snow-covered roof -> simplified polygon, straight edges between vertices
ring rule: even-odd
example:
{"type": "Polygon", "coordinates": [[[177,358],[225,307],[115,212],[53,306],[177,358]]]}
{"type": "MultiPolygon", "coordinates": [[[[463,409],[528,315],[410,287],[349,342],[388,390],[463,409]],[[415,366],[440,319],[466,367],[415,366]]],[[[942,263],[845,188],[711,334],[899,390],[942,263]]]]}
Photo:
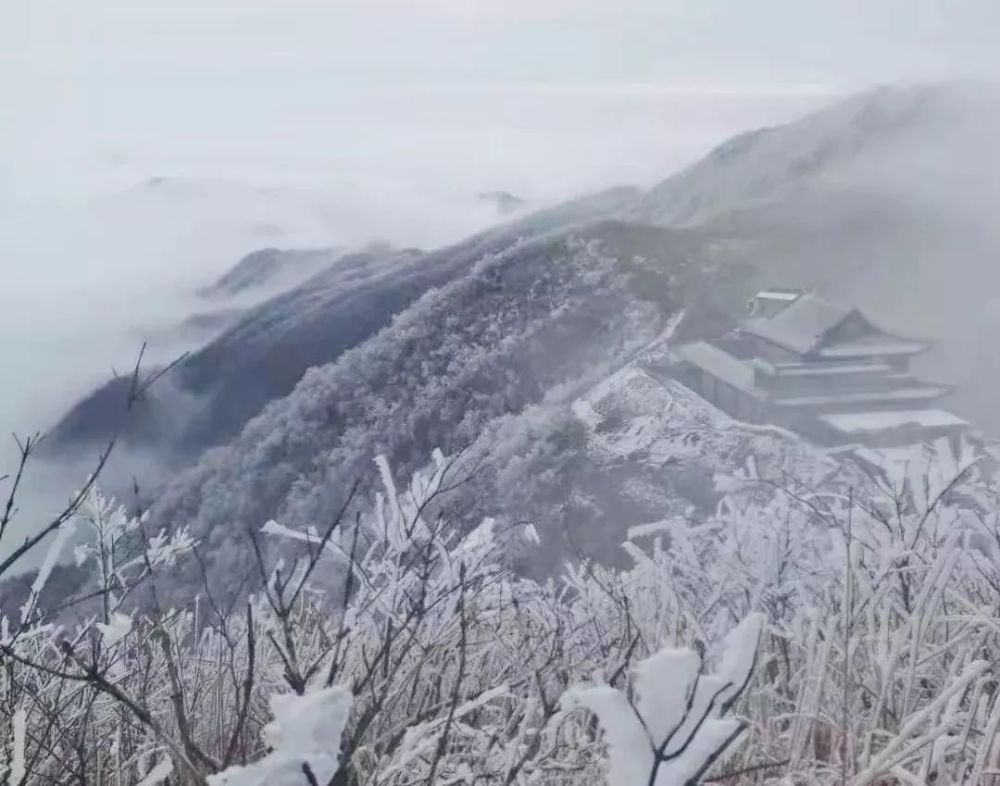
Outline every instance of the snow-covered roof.
{"type": "Polygon", "coordinates": [[[676,350],[677,357],[706,371],[715,377],[738,389],[756,395],[760,395],[754,383],[754,373],[750,364],[739,359],[705,341],[700,341],[682,346],[676,350]]]}
{"type": "Polygon", "coordinates": [[[823,347],[819,351],[819,355],[824,358],[841,358],[860,357],[876,355],[908,355],[920,353],[929,348],[928,343],[917,341],[897,338],[883,335],[842,342],[823,347]]]}
{"type": "Polygon", "coordinates": [[[806,294],[798,298],[790,305],[775,316],[749,319],[742,327],[742,331],[765,339],[777,345],[798,353],[804,354],[814,349],[824,335],[851,314],[852,310],[831,303],[813,294],[806,294]]]}
{"type": "Polygon", "coordinates": [[[937,409],[925,409],[905,411],[884,411],[818,415],[820,420],[840,431],[852,433],[864,432],[868,433],[908,427],[935,428],[969,426],[968,422],[951,413],[937,409]]]}
{"type": "Polygon", "coordinates": [[[850,363],[844,362],[820,362],[785,364],[775,364],[757,357],[752,363],[767,374],[776,374],[783,377],[822,376],[870,373],[871,374],[885,374],[891,371],[891,367],[883,363],[867,362],[850,363]]]}
{"type": "Polygon", "coordinates": [[[774,403],[778,405],[791,406],[828,406],[860,404],[875,402],[902,402],[930,400],[946,395],[949,391],[947,387],[931,385],[918,385],[879,391],[822,395],[793,396],[776,399],[774,403]]]}
{"type": "Polygon", "coordinates": [[[816,351],[823,358],[846,358],[882,355],[915,354],[928,348],[925,342],[899,338],[885,333],[872,326],[876,332],[869,336],[823,345],[823,340],[831,331],[850,317],[870,323],[857,309],[844,307],[830,302],[814,294],[802,294],[780,312],[770,317],[758,317],[747,320],[741,328],[743,332],[763,338],[772,343],[802,355],[816,351]]]}
{"type": "Polygon", "coordinates": [[[766,289],[757,293],[754,299],[761,299],[787,301],[793,301],[799,298],[803,293],[799,290],[766,289]]]}

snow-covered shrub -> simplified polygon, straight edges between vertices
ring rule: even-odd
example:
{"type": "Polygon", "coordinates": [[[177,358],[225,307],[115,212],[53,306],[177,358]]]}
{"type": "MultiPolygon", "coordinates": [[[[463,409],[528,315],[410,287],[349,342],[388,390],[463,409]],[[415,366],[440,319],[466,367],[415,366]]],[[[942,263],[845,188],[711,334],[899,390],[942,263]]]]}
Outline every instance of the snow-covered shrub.
{"type": "Polygon", "coordinates": [[[384,491],[358,519],[334,518],[320,530],[293,530],[272,521],[253,537],[259,572],[244,601],[213,597],[206,582],[186,609],[163,609],[157,603],[156,576],[180,559],[200,560],[187,533],[158,537],[95,494],[68,526],[91,535],[75,553],[96,574],[88,602],[61,609],[40,609],[37,591],[28,610],[0,623],[0,781],[255,784],[401,784],[424,783],[584,784],[683,783],[707,776],[729,783],[978,783],[997,766],[1000,698],[994,666],[1000,654],[1000,532],[989,485],[961,466],[961,486],[929,473],[895,497],[833,489],[776,489],[747,470],[705,520],[666,520],[634,527],[624,569],[579,561],[554,580],[534,581],[509,572],[502,551],[515,538],[528,550],[539,536],[532,528],[502,533],[491,519],[474,525],[448,520],[439,502],[458,481],[455,464],[437,453],[433,465],[399,489],[385,461],[379,463],[384,491]],[[289,563],[268,564],[262,538],[301,549],[289,563]]]}
{"type": "Polygon", "coordinates": [[[747,618],[728,635],[724,643],[725,651],[716,673],[705,676],[701,656],[695,651],[683,649],[664,649],[640,662],[635,668],[634,695],[607,685],[569,689],[562,700],[570,706],[582,706],[594,712],[605,730],[610,756],[609,776],[611,783],[627,786],[666,786],[696,782],[744,729],[743,723],[721,717],[732,707],[751,679],[764,620],[759,614],[747,618]]]}

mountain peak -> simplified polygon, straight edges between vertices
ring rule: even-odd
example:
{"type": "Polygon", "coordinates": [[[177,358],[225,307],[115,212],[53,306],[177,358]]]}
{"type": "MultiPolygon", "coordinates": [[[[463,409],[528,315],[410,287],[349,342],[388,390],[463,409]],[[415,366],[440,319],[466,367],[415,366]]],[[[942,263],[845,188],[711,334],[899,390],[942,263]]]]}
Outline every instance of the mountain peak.
{"type": "MultiPolygon", "coordinates": [[[[966,152],[989,132],[1000,127],[1000,89],[990,84],[974,82],[949,82],[936,84],[883,86],[855,95],[789,124],[745,132],[719,145],[702,160],[653,188],[633,211],[631,218],[667,225],[696,225],[737,208],[743,208],[782,197],[797,188],[825,180],[857,180],[861,169],[871,162],[879,167],[910,151],[927,151],[928,147],[966,152]]],[[[962,156],[955,156],[955,166],[962,166],[962,156]]],[[[867,185],[877,188],[883,185],[874,180],[867,185]]]]}

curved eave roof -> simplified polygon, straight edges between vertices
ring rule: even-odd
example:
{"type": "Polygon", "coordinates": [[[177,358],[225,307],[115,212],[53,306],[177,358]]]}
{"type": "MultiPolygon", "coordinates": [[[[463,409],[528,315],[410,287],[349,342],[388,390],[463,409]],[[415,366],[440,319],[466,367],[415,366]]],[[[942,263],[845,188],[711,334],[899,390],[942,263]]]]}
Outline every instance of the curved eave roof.
{"type": "Polygon", "coordinates": [[[775,345],[800,355],[814,355],[824,358],[846,358],[879,355],[914,355],[929,349],[928,342],[902,338],[888,333],[875,326],[860,310],[839,306],[813,294],[802,296],[782,311],[770,318],[753,318],[746,321],[740,331],[763,339],[775,345]],[[825,343],[831,332],[850,318],[860,319],[877,334],[853,340],[825,343]]]}
{"type": "Polygon", "coordinates": [[[740,331],[760,337],[779,346],[800,354],[805,354],[815,349],[824,335],[850,315],[852,310],[840,307],[812,295],[806,295],[801,297],[775,316],[768,318],[755,318],[746,321],[740,331]]]}

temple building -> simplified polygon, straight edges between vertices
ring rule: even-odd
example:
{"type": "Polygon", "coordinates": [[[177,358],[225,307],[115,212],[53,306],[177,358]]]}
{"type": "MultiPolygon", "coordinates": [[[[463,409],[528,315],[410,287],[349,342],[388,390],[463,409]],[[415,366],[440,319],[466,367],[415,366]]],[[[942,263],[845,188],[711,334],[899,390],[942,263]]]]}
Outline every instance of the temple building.
{"type": "Polygon", "coordinates": [[[817,443],[831,447],[857,445],[873,448],[889,448],[947,438],[957,440],[971,428],[967,422],[935,405],[950,392],[950,387],[919,380],[910,370],[911,359],[930,348],[927,342],[897,336],[881,330],[857,309],[840,307],[812,293],[783,290],[763,290],[751,301],[748,318],[736,331],[714,342],[702,341],[680,346],[672,354],[672,374],[704,398],[734,418],[754,423],[770,423],[791,429],[817,443]]]}

